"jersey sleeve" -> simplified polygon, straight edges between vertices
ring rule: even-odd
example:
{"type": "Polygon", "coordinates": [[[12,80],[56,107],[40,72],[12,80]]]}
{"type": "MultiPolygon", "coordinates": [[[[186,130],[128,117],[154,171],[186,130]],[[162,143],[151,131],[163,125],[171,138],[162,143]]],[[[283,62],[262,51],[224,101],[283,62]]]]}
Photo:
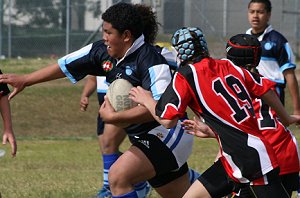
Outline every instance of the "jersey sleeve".
{"type": "Polygon", "coordinates": [[[276,83],[268,79],[267,78],[255,73],[252,73],[246,70],[242,70],[244,71],[245,80],[245,84],[252,98],[260,97],[264,94],[269,90],[273,88],[276,84],[276,83]]]}
{"type": "Polygon", "coordinates": [[[140,68],[139,70],[139,74],[142,75],[142,81],[141,83],[143,88],[144,88],[151,91],[152,95],[155,100],[158,100],[165,91],[172,78],[170,68],[163,56],[155,51],[149,51],[145,57],[141,57],[139,63],[138,63],[140,68]]]}
{"type": "Polygon", "coordinates": [[[107,55],[105,46],[104,46],[103,42],[95,42],[97,43],[90,44],[82,48],[63,57],[58,60],[58,63],[61,69],[65,75],[69,78],[72,83],[75,83],[82,79],[87,75],[94,75],[96,76],[105,75],[102,67],[101,66],[101,60],[105,60],[104,59],[107,55]]]}
{"type": "Polygon", "coordinates": [[[277,44],[275,48],[276,50],[276,55],[277,61],[279,65],[281,72],[285,71],[287,69],[292,69],[296,68],[295,57],[291,48],[287,40],[283,35],[279,34],[278,33],[277,44]]]}
{"type": "Polygon", "coordinates": [[[190,88],[189,84],[186,80],[183,75],[182,75],[178,72],[176,72],[172,81],[168,86],[166,90],[161,97],[156,106],[156,115],[162,118],[171,120],[172,119],[176,117],[182,117],[185,115],[186,109],[192,97],[192,92],[190,88]]]}

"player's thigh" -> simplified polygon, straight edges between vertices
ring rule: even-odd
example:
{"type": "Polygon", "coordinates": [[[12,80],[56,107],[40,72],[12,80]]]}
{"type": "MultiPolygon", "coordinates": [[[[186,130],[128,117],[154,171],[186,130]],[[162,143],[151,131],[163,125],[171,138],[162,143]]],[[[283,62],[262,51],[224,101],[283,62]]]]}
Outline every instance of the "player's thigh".
{"type": "Polygon", "coordinates": [[[196,180],[191,186],[188,190],[184,195],[183,198],[192,198],[190,197],[197,198],[211,198],[210,194],[208,192],[201,182],[198,180],[196,180]]]}
{"type": "Polygon", "coordinates": [[[132,184],[135,184],[149,179],[155,176],[155,170],[151,162],[150,161],[142,151],[138,148],[134,146],[131,146],[128,150],[124,152],[112,166],[110,170],[109,176],[109,180],[118,180],[118,182],[124,182],[132,184]]]}
{"type": "Polygon", "coordinates": [[[217,160],[214,164],[201,174],[201,175],[198,179],[202,185],[207,191],[211,197],[222,197],[227,195],[234,191],[239,190],[240,186],[230,179],[225,170],[222,163],[221,164],[221,160],[217,160]]]}
{"type": "MultiPolygon", "coordinates": [[[[155,189],[161,197],[168,198],[182,198],[186,191],[189,189],[190,185],[188,172],[185,173],[185,174],[164,185],[155,189]]],[[[167,178],[167,173],[166,176],[167,178]]]]}
{"type": "Polygon", "coordinates": [[[123,128],[121,128],[111,124],[105,124],[104,129],[104,131],[102,135],[101,136],[101,142],[104,149],[107,147],[118,147],[122,142],[125,138],[126,137],[126,133],[123,128]]]}

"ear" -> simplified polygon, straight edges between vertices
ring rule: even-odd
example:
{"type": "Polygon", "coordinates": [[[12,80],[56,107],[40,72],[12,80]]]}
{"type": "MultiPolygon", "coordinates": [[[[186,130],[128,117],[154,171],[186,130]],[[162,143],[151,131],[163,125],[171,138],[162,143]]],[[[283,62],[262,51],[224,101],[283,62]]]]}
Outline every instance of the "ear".
{"type": "Polygon", "coordinates": [[[123,36],[123,40],[126,42],[130,41],[131,39],[132,41],[132,35],[130,31],[129,30],[125,30],[122,35],[123,36]]]}

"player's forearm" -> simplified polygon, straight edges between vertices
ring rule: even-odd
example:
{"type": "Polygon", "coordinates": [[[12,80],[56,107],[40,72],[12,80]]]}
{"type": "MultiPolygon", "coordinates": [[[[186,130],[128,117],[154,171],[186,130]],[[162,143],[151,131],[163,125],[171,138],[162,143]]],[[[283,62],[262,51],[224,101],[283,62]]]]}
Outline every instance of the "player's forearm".
{"type": "Polygon", "coordinates": [[[157,122],[158,122],[166,128],[170,128],[174,127],[177,123],[178,122],[178,118],[171,120],[161,118],[158,116],[156,114],[155,110],[157,102],[156,100],[152,99],[153,100],[149,100],[144,104],[146,108],[150,111],[151,114],[157,122]]]}
{"type": "Polygon", "coordinates": [[[300,114],[300,106],[299,91],[299,87],[297,82],[295,80],[294,83],[293,83],[288,86],[289,88],[290,93],[293,104],[294,113],[296,114],[300,114]]]}
{"type": "Polygon", "coordinates": [[[144,107],[139,105],[139,106],[134,107],[131,109],[125,111],[121,111],[114,113],[112,118],[109,120],[111,123],[124,122],[134,124],[143,123],[151,121],[155,120],[154,119],[148,110],[144,107]]]}
{"type": "Polygon", "coordinates": [[[2,98],[1,96],[0,104],[1,114],[3,122],[3,127],[5,131],[12,131],[12,125],[11,114],[10,107],[9,103],[8,98],[7,96],[3,96],[2,98]]]}
{"type": "Polygon", "coordinates": [[[86,82],[81,96],[84,97],[89,97],[93,94],[96,89],[97,85],[96,81],[96,77],[94,76],[88,76],[86,82]]]}
{"type": "Polygon", "coordinates": [[[65,77],[65,75],[60,68],[58,64],[54,64],[52,65],[51,65],[36,71],[29,74],[24,75],[25,80],[25,84],[26,86],[30,86],[36,84],[53,80],[65,77]]]}
{"type": "Polygon", "coordinates": [[[289,115],[282,104],[278,97],[275,93],[274,91],[270,90],[263,95],[262,94],[262,99],[276,112],[279,117],[281,121],[285,126],[289,126],[289,120],[290,116],[289,115]]]}
{"type": "Polygon", "coordinates": [[[286,71],[285,70],[284,74],[287,84],[291,97],[293,105],[294,114],[300,114],[300,104],[299,87],[297,79],[295,73],[293,69],[290,69],[286,71]]]}

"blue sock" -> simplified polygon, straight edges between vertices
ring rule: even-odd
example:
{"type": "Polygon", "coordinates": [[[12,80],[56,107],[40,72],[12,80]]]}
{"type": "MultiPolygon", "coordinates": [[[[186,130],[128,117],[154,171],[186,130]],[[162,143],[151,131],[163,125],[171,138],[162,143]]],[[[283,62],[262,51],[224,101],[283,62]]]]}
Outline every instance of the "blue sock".
{"type": "Polygon", "coordinates": [[[136,191],[131,191],[131,192],[118,196],[112,196],[112,198],[138,198],[136,191]]]}
{"type": "Polygon", "coordinates": [[[134,187],[135,190],[137,194],[138,198],[145,198],[150,192],[151,189],[150,184],[149,184],[146,182],[141,182],[137,184],[134,187]]]}
{"type": "Polygon", "coordinates": [[[102,155],[103,163],[103,186],[109,188],[108,177],[109,170],[113,163],[119,158],[120,154],[121,153],[115,153],[111,154],[104,154],[102,155]]]}
{"type": "Polygon", "coordinates": [[[194,170],[190,168],[189,171],[189,180],[191,184],[196,180],[198,179],[198,178],[201,174],[194,170]]]}

